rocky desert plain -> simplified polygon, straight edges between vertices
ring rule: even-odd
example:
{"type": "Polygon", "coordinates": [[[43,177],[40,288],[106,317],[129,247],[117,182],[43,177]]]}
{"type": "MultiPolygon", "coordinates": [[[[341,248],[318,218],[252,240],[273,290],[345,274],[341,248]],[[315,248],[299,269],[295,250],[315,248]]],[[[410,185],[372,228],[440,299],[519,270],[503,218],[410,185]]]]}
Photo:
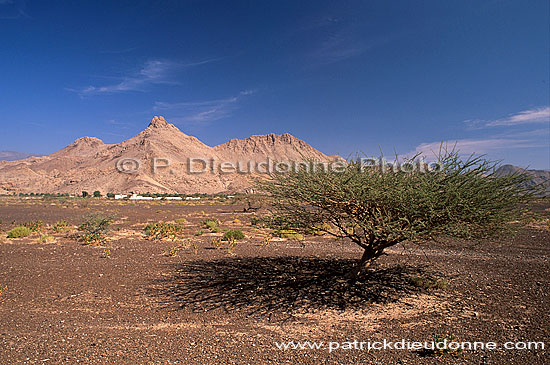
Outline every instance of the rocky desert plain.
{"type": "Polygon", "coordinates": [[[352,243],[321,234],[275,236],[272,230],[258,223],[268,208],[250,205],[238,194],[250,188],[249,175],[213,173],[187,174],[189,158],[212,158],[222,161],[306,160],[337,161],[339,156],[327,156],[290,134],[254,136],[210,147],[183,133],[161,117],[155,117],[143,132],[119,144],[107,145],[97,138],[84,137],[52,155],[0,162],[0,327],[0,363],[56,364],[60,363],[201,364],[547,364],[550,360],[548,349],[503,349],[506,342],[549,342],[550,202],[543,198],[526,207],[527,223],[515,224],[509,236],[474,241],[451,239],[393,246],[354,286],[345,277],[360,255],[360,249],[352,243]],[[497,343],[496,349],[439,352],[423,350],[329,348],[328,344],[358,341],[433,341],[434,337],[497,343]],[[164,199],[137,200],[105,198],[105,193],[145,193],[194,194],[201,199],[168,200],[164,199]],[[88,218],[106,216],[112,220],[102,240],[82,240],[82,227],[88,218]],[[137,159],[144,168],[132,174],[117,171],[118,160],[137,159]],[[170,167],[153,171],[147,164],[154,158],[170,158],[170,167]],[[8,231],[23,224],[32,230],[26,237],[8,237],[8,231]],[[164,236],[151,234],[151,227],[164,223],[174,231],[164,236]],[[227,232],[243,232],[239,240],[223,240],[227,232]],[[101,197],[81,197],[81,191],[100,191],[101,197]],[[294,347],[307,342],[321,344],[320,349],[294,347]]]}

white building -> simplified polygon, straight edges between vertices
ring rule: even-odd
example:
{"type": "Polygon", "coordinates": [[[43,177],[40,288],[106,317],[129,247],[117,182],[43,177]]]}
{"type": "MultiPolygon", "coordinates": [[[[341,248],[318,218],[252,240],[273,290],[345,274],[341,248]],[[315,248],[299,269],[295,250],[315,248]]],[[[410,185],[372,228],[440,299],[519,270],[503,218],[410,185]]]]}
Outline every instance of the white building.
{"type": "Polygon", "coordinates": [[[151,197],[144,197],[136,194],[132,194],[132,196],[128,199],[133,200],[152,200],[155,198],[151,197]]]}

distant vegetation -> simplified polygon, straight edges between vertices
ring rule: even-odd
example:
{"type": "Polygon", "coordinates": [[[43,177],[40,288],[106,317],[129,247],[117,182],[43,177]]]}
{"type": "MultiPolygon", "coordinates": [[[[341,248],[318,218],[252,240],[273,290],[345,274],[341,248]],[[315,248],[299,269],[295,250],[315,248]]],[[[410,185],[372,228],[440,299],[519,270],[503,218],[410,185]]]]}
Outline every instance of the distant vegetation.
{"type": "Polygon", "coordinates": [[[19,238],[29,236],[32,232],[33,231],[29,228],[24,226],[18,226],[8,231],[7,235],[9,239],[10,238],[19,238]]]}
{"type": "Polygon", "coordinates": [[[57,233],[66,232],[72,229],[71,228],[69,224],[69,223],[63,220],[59,220],[61,221],[57,221],[52,227],[52,230],[57,233]]]}
{"type": "Polygon", "coordinates": [[[146,226],[144,230],[146,235],[153,239],[162,239],[169,238],[175,240],[179,234],[183,229],[180,225],[171,223],[163,222],[158,222],[154,223],[150,223],[146,226]]]}
{"type": "Polygon", "coordinates": [[[55,238],[51,235],[45,234],[41,234],[39,238],[36,240],[40,243],[46,243],[50,242],[55,241],[55,238]]]}
{"type": "MultiPolygon", "coordinates": [[[[231,199],[234,195],[224,194],[206,194],[198,193],[190,194],[168,193],[141,193],[138,195],[145,197],[161,198],[170,197],[180,197],[184,199],[187,197],[207,199],[215,199],[219,201],[225,201],[231,199]]],[[[24,193],[0,194],[0,196],[8,196],[31,197],[74,197],[75,194],[63,193],[53,193],[33,192],[28,193],[24,193]]],[[[91,197],[88,191],[84,191],[76,195],[76,197],[91,197]]],[[[109,198],[114,198],[116,194],[112,192],[110,192],[104,195],[109,198]]],[[[128,192],[121,192],[121,194],[128,194],[128,192]]],[[[98,191],[100,197],[103,195],[98,191]]]]}
{"type": "Polygon", "coordinates": [[[300,241],[304,239],[303,234],[299,233],[295,230],[291,229],[276,229],[272,233],[274,237],[286,238],[287,239],[300,241]]]}
{"type": "Polygon", "coordinates": [[[245,237],[244,233],[240,230],[230,230],[226,232],[225,233],[222,238],[223,241],[240,240],[245,238],[245,237]]]}
{"type": "Polygon", "coordinates": [[[67,193],[18,193],[18,196],[21,197],[39,196],[44,197],[68,197],[71,195],[67,193]]]}
{"type": "Polygon", "coordinates": [[[99,213],[92,213],[84,216],[84,222],[78,228],[78,230],[83,232],[81,238],[85,243],[92,244],[96,244],[100,243],[104,241],[106,232],[109,230],[109,227],[114,218],[110,216],[106,216],[99,213]]]}
{"type": "Polygon", "coordinates": [[[215,233],[220,231],[219,224],[220,226],[220,221],[216,219],[207,219],[202,222],[203,227],[209,229],[211,233],[212,232],[215,233]]]}
{"type": "Polygon", "coordinates": [[[44,222],[40,220],[36,220],[38,221],[30,221],[23,224],[23,226],[27,227],[28,228],[33,232],[38,232],[43,230],[44,226],[44,222]]]}

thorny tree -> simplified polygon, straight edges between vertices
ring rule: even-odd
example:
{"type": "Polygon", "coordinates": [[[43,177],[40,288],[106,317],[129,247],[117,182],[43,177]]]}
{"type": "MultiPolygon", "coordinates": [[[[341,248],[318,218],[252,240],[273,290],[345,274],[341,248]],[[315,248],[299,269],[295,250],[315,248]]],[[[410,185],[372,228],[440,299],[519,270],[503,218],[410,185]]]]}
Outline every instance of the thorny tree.
{"type": "Polygon", "coordinates": [[[503,230],[509,222],[521,216],[520,203],[529,201],[534,195],[533,189],[524,186],[526,176],[522,174],[499,176],[494,173],[499,164],[474,155],[462,161],[457,151],[444,151],[439,154],[437,169],[419,169],[426,166],[417,155],[397,169],[389,168],[385,165],[367,167],[361,159],[353,160],[338,172],[327,169],[313,168],[315,164],[311,162],[308,167],[286,173],[273,174],[269,180],[258,183],[258,187],[270,200],[272,207],[271,221],[287,228],[299,230],[323,230],[338,238],[349,239],[364,250],[356,269],[350,275],[353,280],[389,247],[404,241],[416,242],[434,238],[440,235],[468,238],[478,238],[488,236],[503,230]]]}

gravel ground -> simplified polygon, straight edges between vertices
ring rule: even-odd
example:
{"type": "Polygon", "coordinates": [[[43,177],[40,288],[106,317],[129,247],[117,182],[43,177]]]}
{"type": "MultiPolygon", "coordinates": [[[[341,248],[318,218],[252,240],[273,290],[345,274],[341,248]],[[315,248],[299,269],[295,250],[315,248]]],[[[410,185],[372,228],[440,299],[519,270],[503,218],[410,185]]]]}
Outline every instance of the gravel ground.
{"type": "Polygon", "coordinates": [[[0,285],[8,288],[0,297],[0,363],[104,363],[261,364],[265,363],[344,364],[432,364],[541,364],[550,363],[549,350],[505,350],[500,347],[507,341],[543,341],[548,349],[550,322],[548,289],[550,278],[550,233],[548,229],[549,205],[544,203],[531,207],[540,220],[502,239],[478,242],[451,240],[428,242],[419,246],[399,245],[391,248],[372,270],[352,286],[343,277],[361,253],[354,245],[324,237],[306,237],[305,241],[275,240],[264,246],[265,231],[249,224],[252,213],[243,213],[240,207],[219,202],[145,202],[135,203],[90,199],[23,200],[3,197],[0,201],[0,228],[4,233],[18,223],[40,219],[50,225],[63,218],[74,225],[81,223],[84,214],[96,211],[117,216],[106,242],[97,246],[84,245],[76,239],[75,232],[55,233],[53,242],[37,243],[37,235],[19,239],[3,239],[0,245],[0,285]],[[420,350],[328,349],[329,342],[345,347],[347,341],[431,341],[434,335],[453,335],[461,341],[496,342],[498,349],[455,352],[442,355],[420,350]],[[242,229],[247,237],[232,250],[214,248],[211,241],[222,233],[195,234],[206,217],[221,219],[221,229],[242,229]],[[149,241],[142,232],[146,222],[177,219],[184,218],[184,241],[149,241]],[[316,341],[323,343],[320,349],[278,349],[277,344],[285,341],[316,341]],[[179,249],[174,257],[167,253],[174,247],[179,249]]]}

